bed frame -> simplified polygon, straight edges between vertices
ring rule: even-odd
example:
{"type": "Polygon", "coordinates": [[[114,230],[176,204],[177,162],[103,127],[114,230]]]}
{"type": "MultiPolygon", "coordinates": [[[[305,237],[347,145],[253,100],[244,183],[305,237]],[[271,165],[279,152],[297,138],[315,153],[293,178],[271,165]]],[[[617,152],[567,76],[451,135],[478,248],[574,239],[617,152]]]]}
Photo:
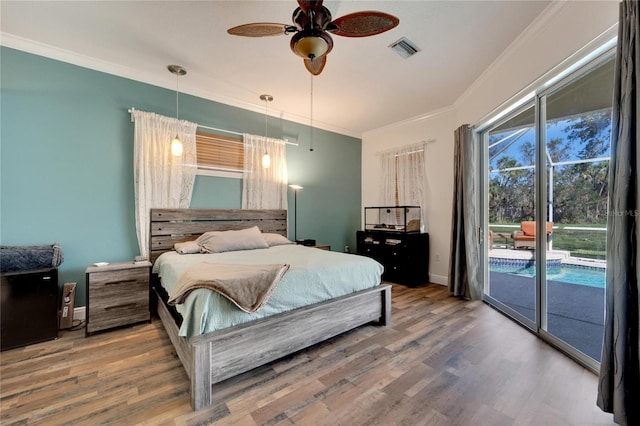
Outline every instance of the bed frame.
{"type": "MultiPolygon", "coordinates": [[[[194,411],[207,406],[213,402],[212,385],[310,346],[367,323],[376,322],[384,326],[391,324],[391,285],[380,285],[376,287],[229,328],[194,337],[189,340],[179,335],[179,329],[169,309],[154,290],[151,294],[158,299],[151,304],[157,306],[157,312],[191,381],[191,404],[194,411]]],[[[190,241],[208,230],[237,230],[257,225],[262,231],[287,235],[287,210],[151,209],[150,222],[150,258],[153,263],[163,252],[171,250],[176,242],[190,241]]],[[[158,283],[157,277],[152,277],[152,282],[158,283]]]]}

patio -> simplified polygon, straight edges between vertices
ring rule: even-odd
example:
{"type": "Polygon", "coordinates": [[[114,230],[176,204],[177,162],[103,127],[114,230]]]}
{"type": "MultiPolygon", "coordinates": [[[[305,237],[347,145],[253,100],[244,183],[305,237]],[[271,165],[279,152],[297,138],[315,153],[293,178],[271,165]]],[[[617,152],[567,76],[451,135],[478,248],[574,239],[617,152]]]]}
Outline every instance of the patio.
{"type": "MultiPolygon", "coordinates": [[[[555,281],[548,281],[547,305],[548,309],[548,332],[565,341],[587,355],[599,362],[601,354],[604,318],[604,289],[564,283],[555,281]]],[[[533,279],[504,273],[490,272],[490,295],[504,304],[530,319],[534,320],[534,309],[535,297],[534,290],[535,284],[533,279]]]]}
{"type": "MultiPolygon", "coordinates": [[[[591,287],[584,285],[547,280],[548,332],[573,346],[596,361],[600,362],[604,319],[604,288],[591,287]]],[[[535,280],[531,277],[521,276],[508,273],[490,271],[490,296],[508,306],[529,319],[535,321],[535,280]]],[[[489,251],[489,265],[514,265],[534,264],[534,252],[528,250],[494,249],[489,251]]],[[[565,265],[593,269],[604,269],[606,262],[591,259],[573,258],[568,251],[548,251],[547,256],[547,267],[565,265]]]]}

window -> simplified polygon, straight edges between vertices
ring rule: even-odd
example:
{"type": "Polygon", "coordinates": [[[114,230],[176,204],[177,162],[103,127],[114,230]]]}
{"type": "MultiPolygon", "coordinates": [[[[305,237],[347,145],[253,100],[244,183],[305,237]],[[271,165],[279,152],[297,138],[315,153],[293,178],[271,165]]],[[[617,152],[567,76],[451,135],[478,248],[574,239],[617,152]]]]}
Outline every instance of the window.
{"type": "Polygon", "coordinates": [[[380,201],[382,205],[388,206],[409,205],[421,207],[421,228],[425,226],[426,202],[426,188],[425,157],[424,153],[426,141],[421,143],[391,149],[381,153],[381,186],[380,201]]]}
{"type": "Polygon", "coordinates": [[[196,134],[196,142],[198,174],[232,177],[241,178],[244,166],[244,147],[242,137],[232,137],[198,131],[196,134]]]}

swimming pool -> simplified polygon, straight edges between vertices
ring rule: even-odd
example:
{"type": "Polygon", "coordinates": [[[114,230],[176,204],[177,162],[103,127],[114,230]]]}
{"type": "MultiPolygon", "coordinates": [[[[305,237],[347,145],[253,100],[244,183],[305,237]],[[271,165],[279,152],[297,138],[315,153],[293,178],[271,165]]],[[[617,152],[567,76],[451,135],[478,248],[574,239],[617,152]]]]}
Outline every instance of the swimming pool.
{"type": "MultiPolygon", "coordinates": [[[[557,281],[571,284],[580,285],[598,288],[605,288],[605,268],[587,268],[575,267],[567,265],[563,265],[559,267],[552,267],[547,269],[547,280],[557,281]]],[[[521,267],[510,265],[490,265],[490,271],[528,277],[535,277],[535,266],[521,267]]]]}

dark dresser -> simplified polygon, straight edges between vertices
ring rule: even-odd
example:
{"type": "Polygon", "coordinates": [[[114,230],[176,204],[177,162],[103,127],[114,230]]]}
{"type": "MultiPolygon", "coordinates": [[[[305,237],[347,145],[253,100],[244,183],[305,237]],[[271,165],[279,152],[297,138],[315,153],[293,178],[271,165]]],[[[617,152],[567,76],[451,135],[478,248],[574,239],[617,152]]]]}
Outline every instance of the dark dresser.
{"type": "Polygon", "coordinates": [[[1,332],[0,341],[1,351],[57,338],[58,322],[58,271],[56,267],[48,269],[26,270],[14,272],[5,272],[1,274],[0,294],[1,304],[1,320],[0,324],[1,332]]]}
{"type": "Polygon", "coordinates": [[[367,230],[365,231],[357,231],[357,253],[375,259],[384,266],[383,280],[410,286],[415,286],[429,283],[429,235],[425,233],[400,232],[367,230]]]}

